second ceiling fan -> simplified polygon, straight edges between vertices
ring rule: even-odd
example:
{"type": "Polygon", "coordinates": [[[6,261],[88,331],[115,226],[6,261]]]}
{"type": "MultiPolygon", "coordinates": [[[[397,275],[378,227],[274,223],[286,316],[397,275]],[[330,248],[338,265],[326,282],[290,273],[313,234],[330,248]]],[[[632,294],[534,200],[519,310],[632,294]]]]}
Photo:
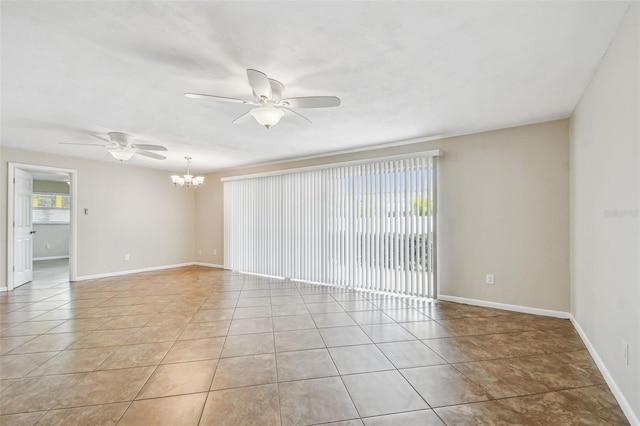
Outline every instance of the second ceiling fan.
{"type": "Polygon", "coordinates": [[[250,101],[241,99],[212,95],[192,93],[185,93],[185,96],[191,98],[204,98],[213,100],[251,105],[256,107],[236,118],[233,122],[237,122],[241,118],[248,114],[252,115],[258,123],[268,129],[279,122],[286,111],[291,112],[311,122],[308,118],[295,111],[294,108],[322,108],[339,106],[341,102],[339,98],[334,96],[321,96],[282,98],[282,93],[284,86],[279,82],[273,79],[269,79],[265,73],[252,69],[246,69],[247,75],[255,100],[250,101]]]}

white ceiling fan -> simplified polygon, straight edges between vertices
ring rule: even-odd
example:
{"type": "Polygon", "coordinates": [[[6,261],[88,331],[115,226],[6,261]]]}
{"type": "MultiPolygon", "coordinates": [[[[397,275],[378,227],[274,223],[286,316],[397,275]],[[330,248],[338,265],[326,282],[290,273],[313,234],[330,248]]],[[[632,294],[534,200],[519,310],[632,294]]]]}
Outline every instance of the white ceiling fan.
{"type": "Polygon", "coordinates": [[[248,80],[251,87],[255,100],[250,101],[241,99],[212,95],[192,93],[185,93],[185,96],[191,98],[203,98],[227,102],[240,103],[257,107],[252,109],[233,120],[234,123],[247,114],[251,114],[256,120],[260,124],[268,129],[278,123],[286,111],[296,114],[311,123],[311,120],[299,113],[293,110],[293,108],[322,108],[339,106],[341,102],[339,98],[334,96],[322,96],[300,97],[288,98],[282,99],[282,93],[284,86],[279,82],[273,79],[268,78],[266,74],[253,69],[246,69],[248,80]]]}
{"type": "Polygon", "coordinates": [[[136,154],[163,161],[166,157],[151,151],[167,151],[166,147],[160,145],[146,144],[134,144],[134,137],[125,133],[117,132],[108,132],[109,139],[96,135],[90,135],[105,142],[101,144],[71,143],[60,143],[62,144],[86,146],[99,146],[107,148],[107,152],[117,160],[121,161],[126,161],[136,154]]]}

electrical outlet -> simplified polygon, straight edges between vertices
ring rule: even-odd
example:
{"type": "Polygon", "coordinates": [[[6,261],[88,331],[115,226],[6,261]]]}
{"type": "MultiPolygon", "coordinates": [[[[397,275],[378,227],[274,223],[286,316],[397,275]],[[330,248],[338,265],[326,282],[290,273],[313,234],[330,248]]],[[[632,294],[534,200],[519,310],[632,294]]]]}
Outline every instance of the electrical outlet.
{"type": "Polygon", "coordinates": [[[217,251],[215,248],[213,251],[213,255],[216,256],[217,255],[217,251]]]}
{"type": "Polygon", "coordinates": [[[623,343],[623,354],[625,363],[628,367],[629,363],[629,346],[627,343],[623,343]]]}
{"type": "Polygon", "coordinates": [[[486,281],[485,279],[486,284],[491,285],[495,284],[494,283],[494,275],[492,274],[486,274],[486,281]]]}
{"type": "Polygon", "coordinates": [[[128,253],[127,252],[124,256],[124,261],[129,261],[130,259],[130,254],[128,253]]]}
{"type": "Polygon", "coordinates": [[[49,244],[46,245],[46,250],[50,250],[51,249],[51,245],[49,244]]]}
{"type": "Polygon", "coordinates": [[[198,252],[198,256],[202,256],[202,252],[200,249],[198,252]]]}

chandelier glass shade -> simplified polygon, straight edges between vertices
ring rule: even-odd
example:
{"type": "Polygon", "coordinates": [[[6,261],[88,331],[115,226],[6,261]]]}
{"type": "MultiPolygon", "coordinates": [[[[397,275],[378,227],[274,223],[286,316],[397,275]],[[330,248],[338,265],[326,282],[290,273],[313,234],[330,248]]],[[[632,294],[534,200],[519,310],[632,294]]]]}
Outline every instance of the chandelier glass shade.
{"type": "Polygon", "coordinates": [[[184,157],[187,161],[187,173],[181,176],[177,175],[171,175],[172,182],[176,187],[187,188],[198,188],[202,186],[204,182],[204,176],[194,176],[190,174],[190,166],[191,157],[184,157]]]}

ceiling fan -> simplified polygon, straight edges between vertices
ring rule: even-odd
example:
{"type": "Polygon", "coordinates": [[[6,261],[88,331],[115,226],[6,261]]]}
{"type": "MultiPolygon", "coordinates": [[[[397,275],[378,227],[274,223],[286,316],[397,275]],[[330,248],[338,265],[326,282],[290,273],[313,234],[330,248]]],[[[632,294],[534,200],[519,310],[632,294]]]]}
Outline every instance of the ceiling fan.
{"type": "Polygon", "coordinates": [[[117,160],[121,161],[127,161],[135,154],[137,154],[151,158],[161,160],[167,159],[166,157],[150,151],[167,151],[166,147],[160,145],[142,144],[134,144],[134,137],[125,133],[117,132],[108,132],[108,139],[98,135],[90,135],[107,143],[100,144],[72,143],[60,143],[62,144],[88,146],[99,146],[107,148],[107,152],[117,160]]]}
{"type": "Polygon", "coordinates": [[[322,108],[339,106],[341,102],[339,98],[334,96],[322,96],[300,97],[288,98],[282,99],[283,84],[273,79],[268,78],[266,74],[254,69],[246,69],[247,75],[255,100],[246,100],[213,95],[190,93],[185,93],[185,96],[191,98],[204,98],[213,100],[251,105],[256,107],[236,118],[233,122],[236,122],[247,114],[251,114],[256,120],[261,125],[268,129],[278,123],[286,111],[296,114],[311,123],[311,120],[299,113],[293,110],[293,108],[322,108]]]}

